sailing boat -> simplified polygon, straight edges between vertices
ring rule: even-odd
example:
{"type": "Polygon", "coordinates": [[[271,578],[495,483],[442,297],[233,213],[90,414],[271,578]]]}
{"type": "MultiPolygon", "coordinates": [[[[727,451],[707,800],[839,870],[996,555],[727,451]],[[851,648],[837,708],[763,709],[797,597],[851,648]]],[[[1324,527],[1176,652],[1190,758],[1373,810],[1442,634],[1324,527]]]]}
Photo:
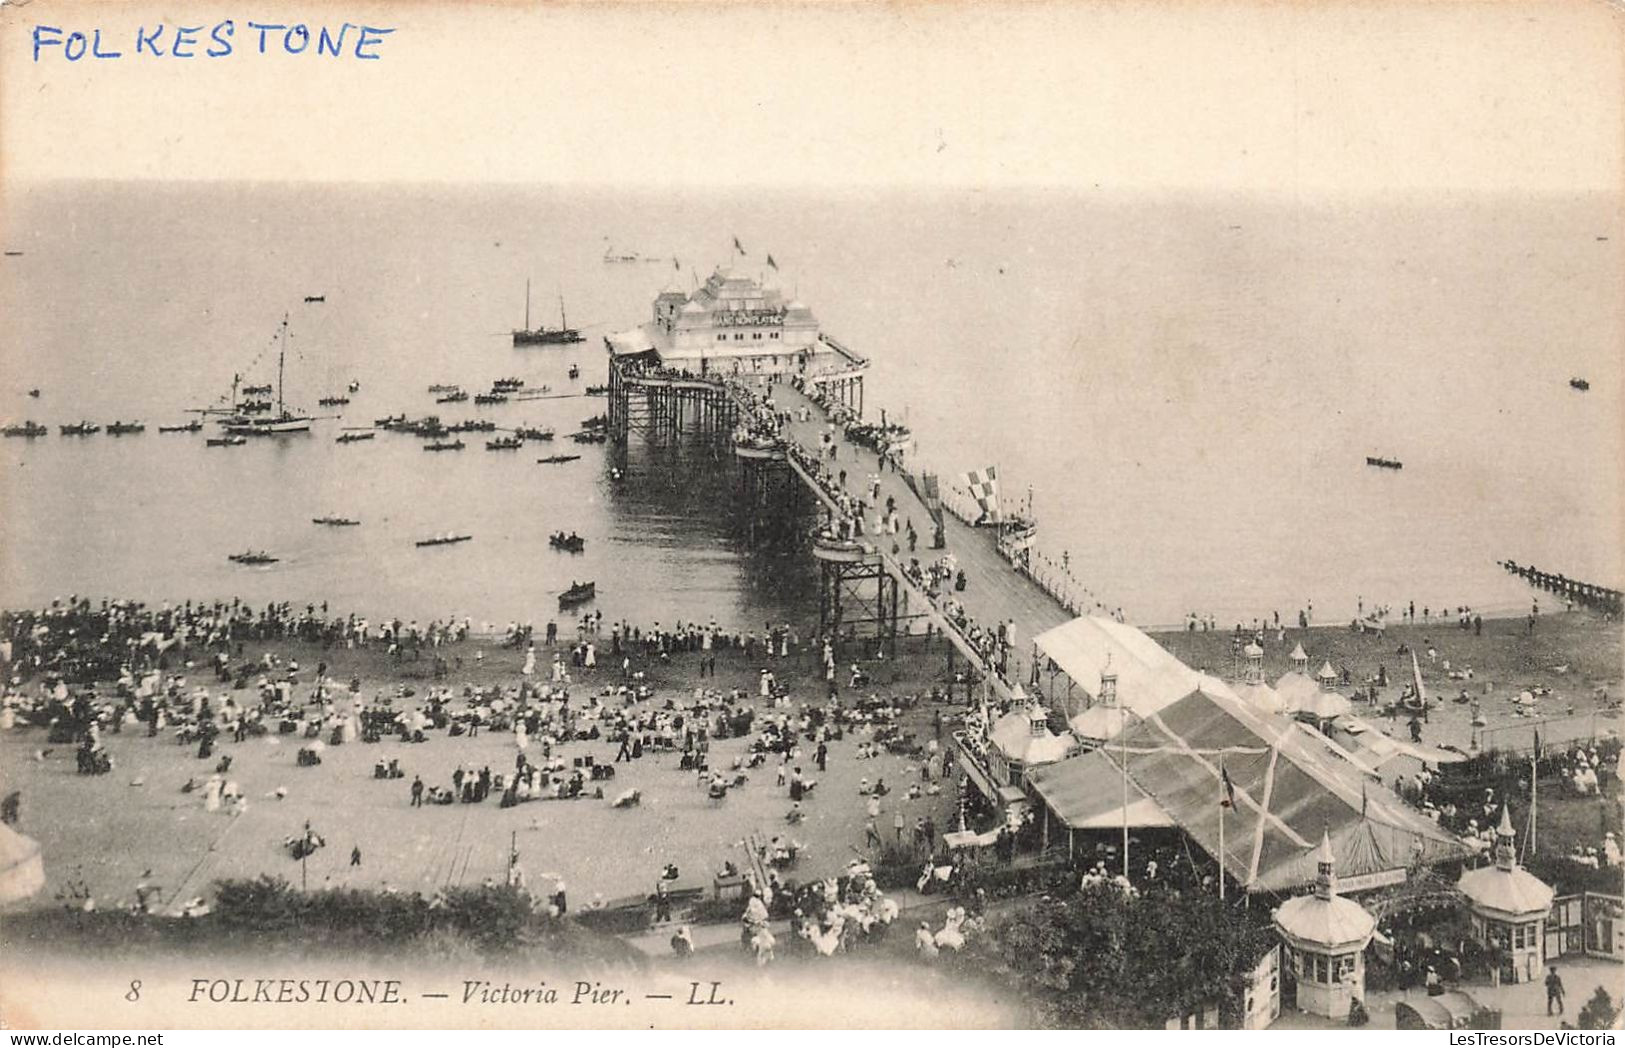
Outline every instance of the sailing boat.
{"type": "Polygon", "coordinates": [[[251,417],[238,416],[225,420],[224,425],[228,433],[243,435],[279,435],[310,430],[311,417],[290,412],[284,404],[283,383],[285,367],[285,355],[288,327],[288,317],[285,313],[280,330],[275,415],[251,417]]]}
{"type": "Polygon", "coordinates": [[[530,281],[527,279],[525,326],[512,332],[514,346],[541,344],[567,344],[585,341],[579,330],[568,328],[562,296],[560,298],[561,323],[558,329],[549,329],[544,324],[534,329],[530,329],[530,281]]]}

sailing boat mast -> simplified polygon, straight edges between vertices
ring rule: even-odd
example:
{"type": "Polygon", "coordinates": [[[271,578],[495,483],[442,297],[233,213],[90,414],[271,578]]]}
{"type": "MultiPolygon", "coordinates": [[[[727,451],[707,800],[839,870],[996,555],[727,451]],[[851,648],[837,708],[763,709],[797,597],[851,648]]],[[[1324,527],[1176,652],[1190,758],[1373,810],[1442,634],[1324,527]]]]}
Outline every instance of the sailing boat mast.
{"type": "Polygon", "coordinates": [[[286,341],[288,325],[288,315],[286,312],[281,327],[281,336],[279,348],[278,380],[277,387],[277,418],[282,418],[285,414],[283,394],[283,385],[286,341]]]}
{"type": "Polygon", "coordinates": [[[531,330],[530,319],[531,280],[527,277],[526,292],[526,305],[524,329],[527,333],[531,330]]]}
{"type": "Polygon", "coordinates": [[[561,331],[568,330],[567,319],[566,321],[564,301],[560,293],[559,300],[561,315],[561,331]]]}

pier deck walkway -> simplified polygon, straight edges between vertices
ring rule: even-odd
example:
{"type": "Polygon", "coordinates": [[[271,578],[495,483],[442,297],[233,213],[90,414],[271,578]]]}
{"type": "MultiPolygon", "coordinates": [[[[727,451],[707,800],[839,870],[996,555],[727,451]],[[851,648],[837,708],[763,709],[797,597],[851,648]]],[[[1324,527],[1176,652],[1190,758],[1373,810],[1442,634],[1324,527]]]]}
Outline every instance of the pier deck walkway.
{"type": "MultiPolygon", "coordinates": [[[[1010,684],[1025,681],[1030,673],[1031,639],[1039,633],[1071,620],[1074,616],[1000,554],[993,531],[970,527],[949,514],[944,514],[946,549],[934,551],[928,547],[932,526],[930,514],[900,473],[882,468],[878,454],[851,442],[838,425],[834,432],[837,449],[831,468],[847,472],[845,492],[854,496],[866,492],[872,476],[879,475],[881,505],[888,496],[894,498],[904,521],[912,519],[921,541],[917,551],[910,555],[904,533],[897,536],[866,534],[865,538],[879,549],[894,577],[902,578],[910,593],[909,612],[931,612],[939,627],[948,625],[941,613],[904,575],[910,557],[917,557],[923,565],[950,553],[967,578],[966,590],[947,594],[959,601],[969,619],[989,630],[1013,620],[1016,638],[1002,683],[978,654],[975,661],[1001,694],[1008,698],[1010,684]],[[894,540],[900,552],[890,553],[894,540]]],[[[791,412],[792,420],[781,430],[781,438],[798,446],[806,456],[819,458],[822,436],[830,425],[822,406],[786,382],[776,382],[764,390],[780,410],[791,412]],[[810,409],[809,421],[800,421],[802,407],[810,409]]],[[[795,470],[828,503],[804,468],[795,470]]],[[[872,532],[874,521],[866,521],[866,531],[872,532]]],[[[965,644],[959,648],[970,657],[965,644]]]]}

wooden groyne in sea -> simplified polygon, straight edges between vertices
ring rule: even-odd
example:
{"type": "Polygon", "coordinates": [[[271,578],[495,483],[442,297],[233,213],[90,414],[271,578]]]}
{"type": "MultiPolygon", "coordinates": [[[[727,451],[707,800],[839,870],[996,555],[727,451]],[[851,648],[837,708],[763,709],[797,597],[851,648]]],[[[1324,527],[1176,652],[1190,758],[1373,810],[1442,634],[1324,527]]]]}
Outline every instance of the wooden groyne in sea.
{"type": "Polygon", "coordinates": [[[1510,573],[1518,576],[1531,585],[1555,594],[1582,606],[1613,616],[1620,615],[1622,607],[1622,595],[1620,590],[1582,581],[1557,573],[1543,572],[1532,566],[1520,565],[1512,560],[1498,562],[1510,573]]]}

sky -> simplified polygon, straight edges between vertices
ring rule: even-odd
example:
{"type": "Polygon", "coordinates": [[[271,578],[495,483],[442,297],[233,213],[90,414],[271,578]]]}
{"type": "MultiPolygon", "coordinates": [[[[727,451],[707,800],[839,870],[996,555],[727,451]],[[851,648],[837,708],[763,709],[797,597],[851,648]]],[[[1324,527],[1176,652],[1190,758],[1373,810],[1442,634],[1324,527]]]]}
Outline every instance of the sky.
{"type": "Polygon", "coordinates": [[[1598,0],[1533,3],[962,3],[429,5],[137,2],[113,5],[34,0],[0,7],[0,180],[36,181],[72,178],[560,183],[566,185],[814,188],[1046,186],[1250,191],[1301,196],[1403,191],[1579,192],[1620,189],[1625,143],[1625,45],[1620,11],[1598,0]],[[345,21],[396,30],[371,48],[377,60],[356,59],[350,30],[344,57],[284,53],[279,32],[261,56],[247,22],[338,26],[345,21]],[[134,54],[135,31],[159,23],[203,26],[195,59],[134,54]],[[68,61],[60,44],[47,43],[34,61],[35,28],[102,33],[102,50],[122,57],[68,61]],[[233,19],[232,55],[202,58],[212,26],[233,19]]]}

